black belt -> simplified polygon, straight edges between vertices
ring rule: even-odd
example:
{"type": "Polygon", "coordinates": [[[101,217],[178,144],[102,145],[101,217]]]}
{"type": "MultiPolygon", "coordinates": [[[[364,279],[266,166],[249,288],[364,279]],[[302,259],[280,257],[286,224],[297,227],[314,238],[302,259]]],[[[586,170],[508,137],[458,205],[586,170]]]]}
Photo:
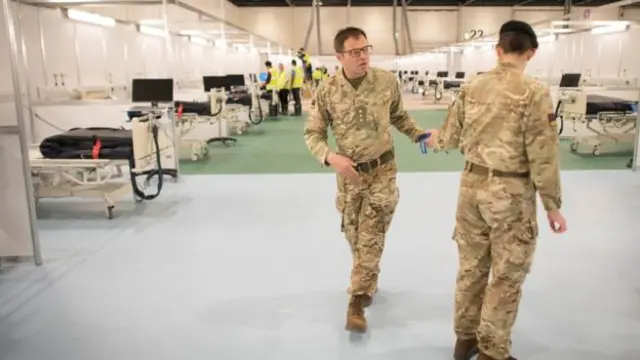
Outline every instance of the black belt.
{"type": "Polygon", "coordinates": [[[378,167],[387,163],[394,159],[394,154],[392,150],[388,150],[382,154],[377,158],[369,161],[356,164],[355,169],[359,172],[367,173],[372,171],[378,167]]]}
{"type": "Polygon", "coordinates": [[[489,175],[490,173],[494,176],[499,177],[526,178],[528,178],[530,174],[529,172],[522,173],[514,172],[508,172],[492,169],[490,169],[487,167],[472,163],[467,161],[464,168],[467,171],[479,175],[489,175]]]}

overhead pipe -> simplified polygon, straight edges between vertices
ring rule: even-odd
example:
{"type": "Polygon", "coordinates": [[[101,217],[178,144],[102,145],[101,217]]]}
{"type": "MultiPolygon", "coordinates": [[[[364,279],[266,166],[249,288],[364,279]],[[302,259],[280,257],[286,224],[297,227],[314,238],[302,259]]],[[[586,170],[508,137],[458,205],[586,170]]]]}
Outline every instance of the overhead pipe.
{"type": "MultiPolygon", "coordinates": [[[[181,0],[168,0],[168,3],[171,4],[205,18],[219,22],[222,24],[246,33],[251,34],[254,32],[250,31],[242,26],[239,26],[217,15],[210,13],[199,8],[186,3],[181,0]]],[[[262,39],[276,43],[280,43],[271,39],[261,36],[262,39]]]]}
{"type": "Polygon", "coordinates": [[[567,15],[571,13],[572,7],[572,0],[564,0],[564,6],[563,11],[564,15],[567,15]]]}
{"type": "Polygon", "coordinates": [[[322,47],[321,27],[320,16],[320,7],[318,3],[319,0],[315,0],[314,2],[315,6],[316,23],[317,43],[318,54],[321,55],[323,54],[322,47]]]}
{"type": "Polygon", "coordinates": [[[442,9],[407,9],[407,12],[439,12],[437,13],[446,12],[457,12],[458,10],[458,8],[444,8],[442,9]]]}
{"type": "Polygon", "coordinates": [[[310,18],[306,32],[305,39],[303,46],[306,52],[307,51],[311,35],[311,34],[315,20],[314,12],[315,10],[315,0],[314,1],[314,6],[313,4],[310,10],[310,18]]]}
{"type": "Polygon", "coordinates": [[[407,40],[408,42],[410,54],[414,52],[409,21],[407,11],[407,4],[406,0],[401,0],[402,7],[402,11],[404,22],[407,40]]]}
{"type": "Polygon", "coordinates": [[[621,0],[623,1],[619,1],[599,6],[595,7],[597,9],[605,8],[618,7],[622,7],[632,5],[640,2],[640,0],[621,0]]]}
{"type": "Polygon", "coordinates": [[[102,0],[98,2],[94,0],[79,1],[57,0],[20,0],[16,1],[26,5],[56,8],[76,7],[89,5],[112,6],[141,5],[145,6],[150,5],[162,5],[162,0],[133,0],[132,1],[126,0],[102,0]]]}
{"type": "Polygon", "coordinates": [[[397,10],[398,0],[393,0],[393,6],[392,10],[393,18],[393,27],[392,29],[393,33],[393,37],[395,49],[395,55],[400,55],[400,49],[398,41],[397,17],[397,10]]]}

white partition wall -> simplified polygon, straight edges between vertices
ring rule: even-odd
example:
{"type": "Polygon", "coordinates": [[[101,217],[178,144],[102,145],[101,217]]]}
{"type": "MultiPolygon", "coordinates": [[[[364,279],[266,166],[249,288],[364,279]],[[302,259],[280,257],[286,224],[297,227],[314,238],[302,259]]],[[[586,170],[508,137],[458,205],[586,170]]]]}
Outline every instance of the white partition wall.
{"type": "MultiPolygon", "coordinates": [[[[125,118],[125,110],[105,103],[104,107],[110,110],[89,116],[81,116],[67,109],[78,108],[77,104],[64,107],[59,104],[72,98],[77,99],[79,91],[94,92],[111,89],[114,100],[127,103],[132,78],[154,78],[170,76],[176,81],[176,100],[194,100],[193,92],[203,93],[202,77],[212,75],[257,73],[262,69],[257,48],[264,45],[257,39],[245,34],[246,39],[253,39],[254,49],[242,45],[211,39],[219,35],[205,29],[219,26],[206,22],[203,26],[196,17],[189,23],[182,19],[190,13],[178,12],[174,5],[170,18],[176,20],[169,43],[161,24],[150,30],[148,25],[143,32],[136,19],[113,23],[105,20],[102,25],[73,19],[58,9],[14,3],[14,14],[20,14],[20,28],[24,39],[29,79],[23,86],[30,91],[36,116],[32,126],[27,122],[30,143],[37,143],[46,137],[72,127],[95,126],[119,126],[125,118]],[[187,26],[187,30],[181,30],[180,26],[187,26]],[[206,30],[196,30],[199,25],[206,30]],[[200,35],[195,38],[191,33],[200,35]]],[[[161,6],[133,6],[129,9],[147,10],[149,14],[141,14],[141,18],[152,18],[162,13],[161,6]]],[[[106,13],[101,16],[118,15],[117,10],[121,8],[114,5],[96,9],[106,13]]],[[[11,85],[10,77],[0,78],[4,86],[11,85]]],[[[8,60],[0,59],[2,68],[9,68],[8,60]]],[[[78,12],[88,13],[88,9],[80,6],[78,12]]],[[[234,29],[225,29],[230,35],[234,29]]]]}
{"type": "Polygon", "coordinates": [[[26,82],[24,76],[24,63],[21,51],[21,43],[19,35],[16,31],[15,20],[9,0],[2,0],[2,13],[0,17],[0,25],[4,34],[0,36],[0,48],[5,49],[1,56],[5,66],[0,67],[4,81],[0,84],[0,104],[2,115],[0,119],[0,257],[33,257],[37,265],[41,265],[41,260],[35,216],[34,205],[28,160],[27,133],[25,125],[27,116],[25,109],[28,105],[28,97],[26,93],[26,82]]]}

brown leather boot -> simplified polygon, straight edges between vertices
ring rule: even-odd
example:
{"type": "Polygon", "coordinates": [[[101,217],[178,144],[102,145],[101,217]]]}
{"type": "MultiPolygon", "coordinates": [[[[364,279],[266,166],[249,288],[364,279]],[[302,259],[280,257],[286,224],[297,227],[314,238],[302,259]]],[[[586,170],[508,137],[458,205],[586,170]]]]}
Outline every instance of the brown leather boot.
{"type": "MultiPolygon", "coordinates": [[[[373,302],[373,298],[375,294],[376,292],[377,294],[377,288],[372,295],[361,295],[363,298],[363,307],[367,308],[367,307],[371,306],[373,302]]],[[[347,290],[347,293],[349,294],[351,293],[351,289],[350,286],[347,290]]]]}
{"type": "MultiPolygon", "coordinates": [[[[480,352],[477,358],[477,360],[500,360],[502,359],[499,359],[493,358],[488,355],[484,354],[485,353],[480,352]]],[[[510,356],[505,359],[502,360],[517,360],[515,357],[510,356]]]]}
{"type": "Polygon", "coordinates": [[[355,295],[351,297],[348,307],[346,324],[345,328],[346,330],[356,332],[366,332],[367,327],[367,323],[365,315],[364,306],[366,299],[367,295],[355,295]]]}
{"type": "Polygon", "coordinates": [[[476,338],[472,338],[470,339],[457,339],[455,344],[454,351],[454,360],[469,360],[478,353],[478,342],[476,338]]]}

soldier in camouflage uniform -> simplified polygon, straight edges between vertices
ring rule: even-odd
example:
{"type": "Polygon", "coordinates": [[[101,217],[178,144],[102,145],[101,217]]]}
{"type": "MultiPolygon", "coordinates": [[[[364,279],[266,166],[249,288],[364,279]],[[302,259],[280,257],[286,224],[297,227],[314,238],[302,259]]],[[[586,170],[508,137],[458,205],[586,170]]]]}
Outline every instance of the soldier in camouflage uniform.
{"type": "Polygon", "coordinates": [[[536,35],[529,24],[518,21],[509,21],[502,26],[497,51],[499,63],[496,68],[479,76],[464,86],[450,109],[444,124],[439,131],[433,131],[427,145],[437,149],[461,148],[466,160],[460,186],[454,235],[459,251],[459,268],[456,284],[455,307],[455,332],[457,336],[454,352],[455,360],[468,360],[479,351],[478,360],[492,360],[514,359],[510,353],[512,327],[515,321],[521,296],[521,288],[532,263],[538,232],[536,213],[536,191],[540,194],[552,231],[559,233],[566,231],[566,221],[560,212],[561,202],[561,191],[557,150],[558,136],[549,89],[536,81],[523,75],[526,64],[534,55],[538,46],[536,35]],[[489,284],[490,271],[493,279],[489,284]]]}
{"type": "Polygon", "coordinates": [[[400,88],[392,72],[369,67],[369,52],[372,46],[368,44],[366,34],[361,29],[350,27],[339,31],[334,38],[334,47],[343,70],[321,82],[315,94],[316,106],[311,112],[304,131],[304,138],[311,153],[324,166],[332,166],[337,172],[337,193],[336,206],[342,217],[341,227],[351,248],[353,259],[350,288],[350,298],[347,313],[346,329],[350,331],[365,332],[367,327],[364,308],[370,305],[377,288],[379,265],[385,242],[385,235],[391,223],[399,198],[399,193],[396,184],[396,167],[393,142],[390,126],[393,126],[416,143],[424,133],[403,107],[400,88]],[[336,139],[337,150],[333,153],[327,142],[329,126],[336,139]]]}

